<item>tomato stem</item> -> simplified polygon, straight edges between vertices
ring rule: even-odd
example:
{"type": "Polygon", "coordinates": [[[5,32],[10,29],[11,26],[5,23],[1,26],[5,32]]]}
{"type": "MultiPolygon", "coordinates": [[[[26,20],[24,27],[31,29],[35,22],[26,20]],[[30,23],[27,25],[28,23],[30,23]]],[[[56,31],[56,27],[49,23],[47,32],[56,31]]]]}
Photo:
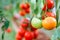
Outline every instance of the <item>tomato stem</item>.
{"type": "Polygon", "coordinates": [[[4,37],[5,31],[3,31],[2,36],[2,40],[4,40],[4,37]]]}

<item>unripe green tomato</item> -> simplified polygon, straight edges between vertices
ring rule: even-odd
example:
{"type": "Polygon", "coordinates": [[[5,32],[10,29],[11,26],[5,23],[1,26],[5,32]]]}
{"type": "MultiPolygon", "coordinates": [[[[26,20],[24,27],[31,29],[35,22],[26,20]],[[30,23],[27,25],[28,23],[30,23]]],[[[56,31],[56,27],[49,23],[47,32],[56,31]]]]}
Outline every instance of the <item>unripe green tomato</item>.
{"type": "Polygon", "coordinates": [[[35,28],[41,28],[42,22],[41,20],[35,17],[34,17],[31,22],[31,25],[35,28]]]}

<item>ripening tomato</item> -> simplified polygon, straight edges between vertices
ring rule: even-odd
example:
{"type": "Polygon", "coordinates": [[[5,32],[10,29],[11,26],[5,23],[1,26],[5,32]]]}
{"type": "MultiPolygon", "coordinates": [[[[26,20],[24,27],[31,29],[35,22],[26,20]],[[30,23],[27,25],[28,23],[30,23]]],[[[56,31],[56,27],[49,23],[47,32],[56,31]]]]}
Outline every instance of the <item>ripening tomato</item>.
{"type": "Polygon", "coordinates": [[[55,28],[56,28],[57,23],[55,18],[51,17],[49,17],[45,18],[42,22],[43,29],[44,28],[48,30],[51,30],[55,28]]]}
{"type": "Polygon", "coordinates": [[[18,34],[16,34],[16,40],[22,40],[22,37],[18,34]]]}
{"type": "Polygon", "coordinates": [[[25,40],[32,40],[33,37],[32,36],[31,32],[29,32],[27,31],[24,36],[25,38],[25,40]]]}
{"type": "Polygon", "coordinates": [[[47,8],[50,9],[54,7],[54,1],[52,0],[46,0],[47,2],[47,8]]]}
{"type": "Polygon", "coordinates": [[[21,9],[26,9],[27,7],[28,6],[24,3],[20,4],[20,6],[21,9]]]}
{"type": "Polygon", "coordinates": [[[22,10],[18,13],[22,16],[25,16],[26,13],[25,10],[22,10]]]}
{"type": "Polygon", "coordinates": [[[8,33],[11,33],[11,28],[9,28],[5,31],[8,33]]]}
{"type": "Polygon", "coordinates": [[[43,21],[46,17],[51,17],[56,18],[56,15],[54,13],[50,12],[46,12],[46,13],[42,15],[42,17],[43,21]]]}
{"type": "Polygon", "coordinates": [[[27,28],[29,24],[29,20],[25,18],[20,21],[20,25],[24,28],[27,28]]]}
{"type": "Polygon", "coordinates": [[[23,37],[25,33],[25,30],[22,28],[21,27],[18,31],[18,34],[22,36],[23,37]]]}
{"type": "Polygon", "coordinates": [[[54,13],[50,12],[46,12],[46,16],[56,18],[56,15],[54,13]]]}

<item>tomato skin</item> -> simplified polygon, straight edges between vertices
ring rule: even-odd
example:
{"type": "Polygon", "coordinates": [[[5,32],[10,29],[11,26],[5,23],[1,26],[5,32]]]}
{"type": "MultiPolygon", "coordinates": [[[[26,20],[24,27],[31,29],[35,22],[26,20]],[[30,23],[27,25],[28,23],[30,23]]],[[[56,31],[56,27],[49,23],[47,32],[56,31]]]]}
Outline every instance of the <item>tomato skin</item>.
{"type": "Polygon", "coordinates": [[[48,10],[47,9],[47,5],[45,3],[42,9],[44,11],[48,10]]]}
{"type": "Polygon", "coordinates": [[[31,26],[33,25],[30,25],[32,31],[34,31],[38,29],[31,26]]]}
{"type": "Polygon", "coordinates": [[[42,14],[42,20],[43,20],[47,17],[51,17],[56,18],[56,15],[54,13],[50,12],[46,12],[43,16],[42,14]]]}
{"type": "Polygon", "coordinates": [[[38,30],[34,31],[34,38],[37,38],[38,34],[38,31],[36,31],[38,30]]]}
{"type": "Polygon", "coordinates": [[[32,37],[34,40],[34,32],[31,32],[32,37]]]}
{"type": "Polygon", "coordinates": [[[22,27],[18,30],[18,34],[22,36],[23,37],[25,33],[25,31],[22,27]]]}
{"type": "Polygon", "coordinates": [[[21,20],[20,24],[23,28],[27,28],[29,24],[29,20],[25,18],[21,20]]]}
{"type": "Polygon", "coordinates": [[[26,40],[32,40],[32,36],[31,32],[26,32],[24,36],[26,40]]]}
{"type": "Polygon", "coordinates": [[[54,3],[53,0],[46,0],[47,2],[47,8],[50,9],[54,7],[54,3]]]}
{"type": "Polygon", "coordinates": [[[51,17],[49,17],[45,18],[42,22],[43,29],[44,28],[48,30],[51,30],[55,28],[56,28],[57,23],[55,18],[51,17]]]}
{"type": "Polygon", "coordinates": [[[30,4],[28,3],[26,3],[28,9],[29,7],[30,9],[30,4]]]}
{"type": "Polygon", "coordinates": [[[11,28],[9,28],[5,31],[8,33],[11,33],[11,28]]]}
{"type": "Polygon", "coordinates": [[[22,9],[26,9],[27,7],[27,5],[25,4],[21,4],[20,7],[22,9]]]}
{"type": "Polygon", "coordinates": [[[24,11],[28,14],[30,13],[30,9],[28,8],[24,11]]]}
{"type": "Polygon", "coordinates": [[[16,34],[16,40],[22,40],[22,37],[18,34],[16,34]]]}
{"type": "Polygon", "coordinates": [[[19,12],[20,16],[25,16],[26,13],[25,10],[22,10],[19,12]]]}
{"type": "Polygon", "coordinates": [[[56,18],[56,15],[51,12],[46,12],[46,16],[56,18]]]}

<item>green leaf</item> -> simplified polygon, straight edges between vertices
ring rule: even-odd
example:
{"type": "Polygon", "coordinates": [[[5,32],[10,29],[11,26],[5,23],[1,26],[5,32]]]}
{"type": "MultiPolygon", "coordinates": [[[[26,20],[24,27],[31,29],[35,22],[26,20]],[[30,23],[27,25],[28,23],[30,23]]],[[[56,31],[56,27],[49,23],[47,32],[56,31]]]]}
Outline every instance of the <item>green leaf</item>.
{"type": "Polygon", "coordinates": [[[38,7],[36,7],[35,11],[34,9],[34,14],[38,14],[38,7]]]}
{"type": "Polygon", "coordinates": [[[9,21],[7,19],[4,23],[3,27],[2,25],[2,30],[6,30],[9,26],[9,21]]]}
{"type": "Polygon", "coordinates": [[[60,40],[60,26],[58,27],[57,28],[51,38],[51,40],[60,40]]]}
{"type": "Polygon", "coordinates": [[[38,12],[37,17],[40,18],[41,18],[42,13],[43,1],[45,0],[38,0],[37,2],[38,8],[38,12]]]}
{"type": "Polygon", "coordinates": [[[56,10],[56,14],[57,26],[58,28],[59,16],[59,12],[60,0],[55,0],[55,4],[56,10]]]}

